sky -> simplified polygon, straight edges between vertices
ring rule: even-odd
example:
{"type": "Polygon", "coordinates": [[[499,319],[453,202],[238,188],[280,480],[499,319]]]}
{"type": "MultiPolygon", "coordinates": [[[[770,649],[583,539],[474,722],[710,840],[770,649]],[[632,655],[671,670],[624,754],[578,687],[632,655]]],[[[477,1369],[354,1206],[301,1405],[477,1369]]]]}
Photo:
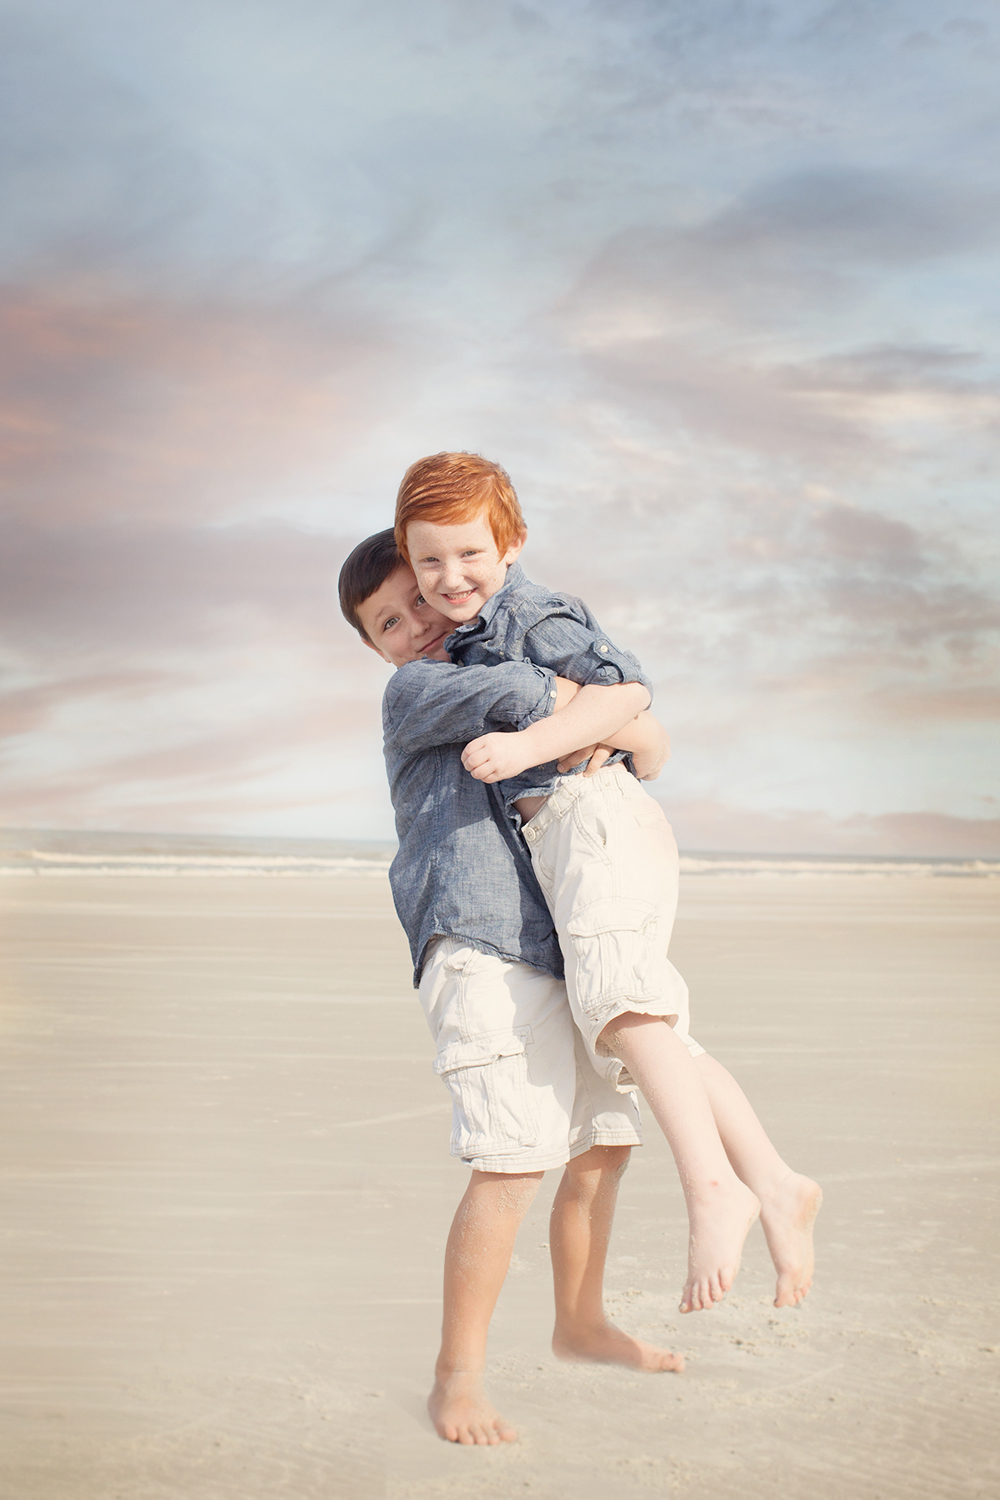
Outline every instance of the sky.
{"type": "Polygon", "coordinates": [[[694,0],[239,0],[1,0],[0,463],[0,818],[6,826],[386,838],[393,829],[381,758],[380,701],[388,670],[339,618],[335,579],[350,547],[390,522],[400,476],[414,458],[448,448],[482,452],[508,468],[529,521],[528,576],[585,598],[611,636],[643,660],[674,755],[656,788],[684,848],[860,854],[1000,855],[997,476],[1000,441],[1000,16],[992,2],[694,0]]]}

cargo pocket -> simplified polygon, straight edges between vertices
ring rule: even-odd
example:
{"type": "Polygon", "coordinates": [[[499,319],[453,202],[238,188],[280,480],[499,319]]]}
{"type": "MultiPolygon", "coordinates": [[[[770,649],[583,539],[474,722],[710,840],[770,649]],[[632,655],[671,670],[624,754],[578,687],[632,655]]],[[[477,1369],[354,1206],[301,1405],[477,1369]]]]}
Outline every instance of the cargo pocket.
{"type": "Polygon", "coordinates": [[[610,1003],[626,999],[638,1000],[655,996],[659,927],[658,911],[652,903],[605,897],[578,910],[566,926],[572,942],[572,984],[578,1004],[585,1015],[596,1016],[610,1003]]]}
{"type": "Polygon", "coordinates": [[[450,1152],[465,1159],[508,1153],[540,1144],[539,1120],[528,1082],[526,1047],[531,1041],[530,1026],[483,1033],[468,1039],[452,1041],[443,1048],[434,1062],[434,1071],[447,1083],[452,1095],[454,1125],[450,1152]]]}

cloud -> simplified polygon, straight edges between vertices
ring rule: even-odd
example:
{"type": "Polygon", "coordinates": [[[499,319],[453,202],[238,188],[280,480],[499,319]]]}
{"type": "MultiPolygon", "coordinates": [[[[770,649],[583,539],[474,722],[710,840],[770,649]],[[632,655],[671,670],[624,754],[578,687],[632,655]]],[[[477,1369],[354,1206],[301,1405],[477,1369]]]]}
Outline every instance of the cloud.
{"type": "MultiPolygon", "coordinates": [[[[904,465],[947,451],[957,431],[973,432],[995,459],[1000,420],[1000,384],[983,349],[926,340],[871,339],[871,332],[907,316],[894,288],[902,284],[909,299],[926,296],[926,287],[905,277],[947,265],[959,252],[975,261],[1000,240],[1000,195],[969,184],[846,168],[763,181],[747,194],[687,227],[633,228],[611,237],[555,311],[552,326],[585,371],[588,398],[662,434],[663,440],[736,449],[782,472],[826,483],[889,478],[904,465]]],[[[977,449],[962,461],[966,471],[982,458],[977,449]]]]}
{"type": "Polygon", "coordinates": [[[788,319],[806,314],[811,327],[819,314],[834,316],[848,299],[856,299],[867,281],[961,253],[966,256],[994,248],[1000,236],[1000,193],[980,185],[846,165],[762,179],[741,196],[689,226],[630,228],[611,238],[583,276],[564,308],[570,323],[597,345],[629,329],[655,337],[665,329],[693,329],[723,317],[731,328],[748,332],[787,326],[788,319]]]}
{"type": "Polygon", "coordinates": [[[699,284],[724,294],[724,280],[739,260],[750,291],[781,294],[781,281],[811,285],[814,274],[837,277],[831,268],[898,267],[959,252],[967,254],[995,244],[1000,228],[1000,193],[982,190],[982,185],[851,165],[800,172],[761,183],[715,217],[677,238],[675,254],[666,256],[666,265],[675,264],[699,284]]]}
{"type": "Polygon", "coordinates": [[[924,811],[888,813],[837,818],[817,809],[755,811],[710,800],[664,803],[682,851],[789,854],[804,853],[840,855],[987,858],[1000,857],[1000,818],[964,818],[924,811]]]}
{"type": "Polygon", "coordinates": [[[987,295],[1000,223],[994,151],[986,141],[994,25],[978,0],[951,24],[930,5],[666,3],[436,3],[362,8],[154,0],[138,17],[115,0],[9,0],[2,24],[10,77],[0,112],[9,212],[0,246],[0,464],[7,495],[0,568],[10,793],[94,820],[209,820],[302,818],[331,835],[355,807],[380,820],[377,704],[384,676],[339,621],[334,589],[340,561],[359,536],[389,522],[394,483],[413,456],[445,446],[485,450],[512,468],[533,527],[529,571],[581,594],[657,676],[658,702],[678,736],[677,797],[779,807],[805,767],[816,779],[794,795],[836,821],[846,809],[932,806],[959,814],[985,778],[998,605],[985,535],[1000,405],[987,295]],[[965,725],[975,752],[955,758],[965,725]]]}
{"type": "Polygon", "coordinates": [[[915,725],[933,726],[937,723],[962,723],[989,722],[1000,720],[1000,691],[996,679],[996,661],[990,680],[970,685],[945,686],[936,690],[932,687],[907,691],[896,686],[880,693],[871,705],[877,716],[915,725]]]}
{"type": "Polygon", "coordinates": [[[369,426],[402,377],[400,349],[371,316],[314,307],[261,308],[239,303],[134,300],[69,292],[8,289],[0,301],[0,460],[6,482],[8,514],[43,515],[48,524],[79,523],[116,515],[135,525],[145,518],[219,519],[266,504],[309,482],[329,483],[332,462],[351,449],[354,432],[369,426]]]}
{"type": "Polygon", "coordinates": [[[198,167],[176,136],[170,141],[164,124],[138,88],[128,86],[111,67],[98,65],[85,47],[75,47],[63,28],[9,8],[0,21],[0,133],[7,147],[0,161],[0,190],[7,205],[0,247],[0,262],[8,275],[50,273],[61,264],[107,264],[128,246],[161,234],[177,216],[190,211],[198,167]]]}
{"type": "Polygon", "coordinates": [[[222,527],[108,524],[69,528],[19,523],[7,527],[5,548],[0,556],[0,616],[9,630],[8,640],[26,649],[84,652],[110,649],[125,655],[153,649],[185,649],[265,631],[318,642],[343,626],[335,599],[339,566],[355,540],[310,533],[278,523],[222,527]]]}
{"type": "MultiPolygon", "coordinates": [[[[4,803],[8,820],[35,821],[45,826],[219,828],[256,812],[257,822],[298,808],[303,814],[301,833],[335,833],[346,818],[354,835],[364,835],[366,817],[383,834],[392,828],[379,748],[379,702],[386,672],[370,652],[345,639],[324,663],[292,640],[279,649],[265,638],[248,638],[191,656],[181,652],[187,674],[154,671],[56,678],[40,686],[11,691],[0,698],[4,803]],[[160,808],[159,819],[149,820],[149,808],[160,808]]],[[[140,652],[139,661],[155,661],[155,655],[140,652]]]]}

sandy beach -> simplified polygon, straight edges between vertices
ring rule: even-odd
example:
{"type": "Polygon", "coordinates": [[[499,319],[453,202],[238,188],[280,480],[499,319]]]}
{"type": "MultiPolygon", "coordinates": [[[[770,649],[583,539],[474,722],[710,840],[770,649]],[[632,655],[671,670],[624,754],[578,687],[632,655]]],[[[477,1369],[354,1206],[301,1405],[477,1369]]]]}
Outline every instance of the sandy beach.
{"type": "Polygon", "coordinates": [[[5,1500],[475,1500],[479,1497],[612,1500],[654,1495],[715,1500],[775,1493],[796,1500],[933,1500],[998,1494],[997,1135],[999,880],[885,875],[775,875],[686,877],[672,955],[691,985],[694,1034],[741,1079],[781,1151],[826,1187],[815,1289],[802,1309],[776,1312],[764,1239],[754,1230],[735,1292],[712,1314],[676,1315],[685,1245],[683,1205],[665,1145],[650,1131],[624,1182],[608,1277],[609,1303],[625,1328],[685,1352],[686,1373],[654,1377],[557,1363],[551,1355],[546,1209],[558,1176],[551,1172],[525,1225],[494,1324],[491,1392],[522,1438],[501,1450],[456,1449],[438,1441],[423,1411],[436,1344],[442,1243],[466,1174],[447,1154],[449,1116],[385,878],[7,877],[0,885],[4,949],[0,1057],[4,1149],[0,1491],[5,1500]]]}

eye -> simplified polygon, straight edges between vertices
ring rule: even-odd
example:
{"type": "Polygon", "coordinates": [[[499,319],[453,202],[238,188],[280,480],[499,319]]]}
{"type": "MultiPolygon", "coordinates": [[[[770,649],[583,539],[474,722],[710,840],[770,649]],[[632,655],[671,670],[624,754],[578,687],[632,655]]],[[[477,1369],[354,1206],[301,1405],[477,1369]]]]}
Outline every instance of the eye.
{"type": "Polygon", "coordinates": [[[395,625],[399,623],[399,617],[389,617],[383,624],[382,628],[383,632],[389,631],[395,627],[395,625]]]}
{"type": "Polygon", "coordinates": [[[426,605],[427,601],[421,594],[417,594],[415,601],[415,607],[418,607],[426,605]]]}

